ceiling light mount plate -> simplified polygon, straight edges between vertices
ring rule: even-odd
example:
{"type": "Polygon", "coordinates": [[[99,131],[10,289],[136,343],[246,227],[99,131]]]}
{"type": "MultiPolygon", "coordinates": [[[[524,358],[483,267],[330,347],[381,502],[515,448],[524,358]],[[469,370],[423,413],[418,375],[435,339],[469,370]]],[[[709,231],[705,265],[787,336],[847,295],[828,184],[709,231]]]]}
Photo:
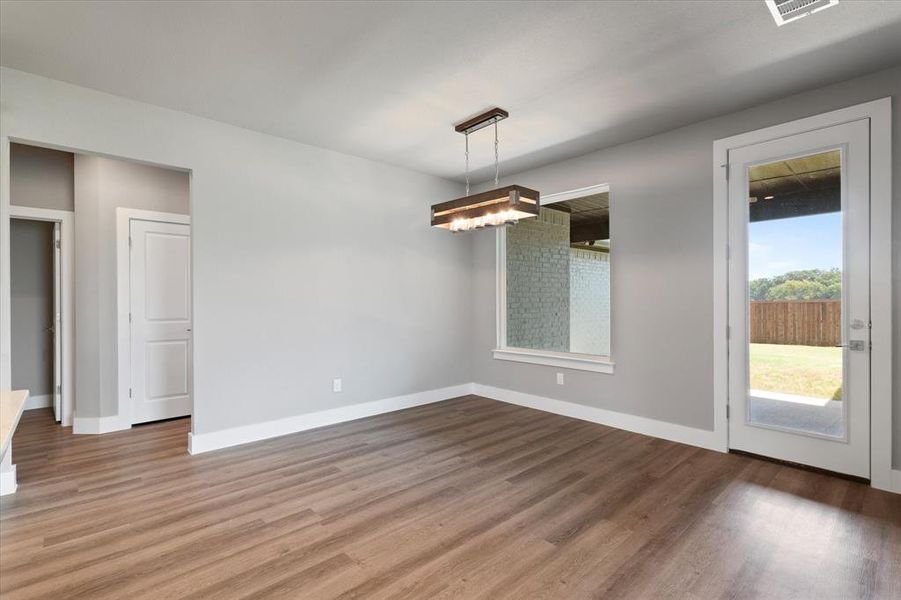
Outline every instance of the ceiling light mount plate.
{"type": "Polygon", "coordinates": [[[502,109],[496,107],[479,114],[455,126],[455,131],[467,135],[476,131],[494,124],[508,117],[509,113],[502,109]]]}

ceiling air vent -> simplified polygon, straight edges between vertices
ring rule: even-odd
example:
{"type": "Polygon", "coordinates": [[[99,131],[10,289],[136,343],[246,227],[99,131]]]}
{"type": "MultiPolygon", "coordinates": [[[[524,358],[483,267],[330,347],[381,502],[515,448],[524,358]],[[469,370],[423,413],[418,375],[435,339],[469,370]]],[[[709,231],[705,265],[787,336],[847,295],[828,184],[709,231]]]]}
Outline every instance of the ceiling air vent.
{"type": "Polygon", "coordinates": [[[765,2],[776,21],[777,25],[781,26],[788,23],[838,4],[838,0],[765,0],[765,2]]]}

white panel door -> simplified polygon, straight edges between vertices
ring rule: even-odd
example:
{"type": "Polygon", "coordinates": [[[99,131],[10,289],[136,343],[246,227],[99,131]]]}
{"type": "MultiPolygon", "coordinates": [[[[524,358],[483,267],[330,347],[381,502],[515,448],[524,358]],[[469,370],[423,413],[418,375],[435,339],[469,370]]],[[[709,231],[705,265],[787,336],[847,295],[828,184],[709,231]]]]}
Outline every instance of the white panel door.
{"type": "Polygon", "coordinates": [[[190,230],[188,225],[132,219],[130,223],[130,287],[132,424],[190,415],[192,410],[191,315],[190,230]]]}
{"type": "Polygon", "coordinates": [[[865,119],[729,150],[729,409],[729,448],[866,478],[870,476],[870,416],[869,121],[865,119]]]}

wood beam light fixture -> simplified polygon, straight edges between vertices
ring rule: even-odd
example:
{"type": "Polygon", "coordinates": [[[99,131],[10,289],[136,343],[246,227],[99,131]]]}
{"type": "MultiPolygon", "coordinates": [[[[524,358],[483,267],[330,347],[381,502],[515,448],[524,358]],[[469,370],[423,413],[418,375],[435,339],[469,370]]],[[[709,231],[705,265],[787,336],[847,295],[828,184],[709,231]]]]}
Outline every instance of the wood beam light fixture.
{"type": "Polygon", "coordinates": [[[508,113],[501,108],[494,108],[455,126],[455,131],[465,135],[465,157],[466,193],[464,197],[433,205],[431,209],[431,226],[448,229],[453,232],[466,231],[487,227],[494,227],[517,223],[521,219],[538,216],[541,195],[537,191],[517,185],[499,186],[498,134],[497,123],[508,117],[508,113]],[[495,149],[495,186],[492,190],[476,194],[470,195],[469,166],[469,133],[494,125],[495,149]]]}

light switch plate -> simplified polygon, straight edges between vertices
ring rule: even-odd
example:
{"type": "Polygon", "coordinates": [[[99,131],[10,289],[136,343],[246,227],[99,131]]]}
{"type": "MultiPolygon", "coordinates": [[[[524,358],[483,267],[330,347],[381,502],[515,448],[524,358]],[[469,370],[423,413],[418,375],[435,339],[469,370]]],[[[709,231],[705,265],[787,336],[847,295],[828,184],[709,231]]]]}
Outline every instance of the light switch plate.
{"type": "Polygon", "coordinates": [[[341,392],[342,390],[342,379],[340,378],[336,378],[334,379],[333,380],[333,392],[341,392]]]}
{"type": "Polygon", "coordinates": [[[556,383],[559,385],[564,385],[565,382],[564,377],[564,373],[560,372],[559,372],[557,373],[556,374],[556,383]]]}

